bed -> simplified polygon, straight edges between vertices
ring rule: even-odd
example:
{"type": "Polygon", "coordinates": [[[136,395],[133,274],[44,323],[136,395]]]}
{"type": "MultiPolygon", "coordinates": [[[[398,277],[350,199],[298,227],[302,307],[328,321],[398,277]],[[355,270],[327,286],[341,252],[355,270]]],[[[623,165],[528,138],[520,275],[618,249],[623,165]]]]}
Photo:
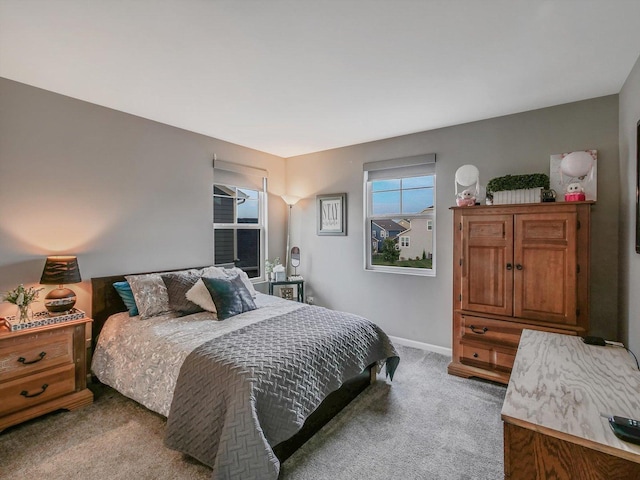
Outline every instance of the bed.
{"type": "Polygon", "coordinates": [[[213,478],[277,479],[279,465],[373,381],[384,363],[391,379],[399,361],[397,353],[385,333],[372,323],[360,317],[252,292],[256,308],[217,322],[208,310],[181,316],[172,310],[143,319],[131,315],[112,284],[125,281],[125,275],[92,278],[92,316],[94,320],[94,350],[92,369],[97,379],[167,418],[166,445],[193,457],[213,468],[213,478]]]}

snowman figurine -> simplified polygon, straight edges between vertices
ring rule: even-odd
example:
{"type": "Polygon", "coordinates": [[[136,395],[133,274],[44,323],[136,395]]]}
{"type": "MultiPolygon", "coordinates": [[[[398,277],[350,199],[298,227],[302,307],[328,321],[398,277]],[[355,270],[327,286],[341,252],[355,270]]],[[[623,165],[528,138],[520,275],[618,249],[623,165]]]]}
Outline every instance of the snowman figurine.
{"type": "Polygon", "coordinates": [[[476,202],[476,198],[472,190],[473,189],[467,189],[457,194],[456,202],[457,206],[474,206],[476,202]]]}
{"type": "Polygon", "coordinates": [[[574,201],[585,201],[585,195],[583,186],[579,182],[575,182],[567,185],[565,193],[565,201],[569,202],[574,201]]]}

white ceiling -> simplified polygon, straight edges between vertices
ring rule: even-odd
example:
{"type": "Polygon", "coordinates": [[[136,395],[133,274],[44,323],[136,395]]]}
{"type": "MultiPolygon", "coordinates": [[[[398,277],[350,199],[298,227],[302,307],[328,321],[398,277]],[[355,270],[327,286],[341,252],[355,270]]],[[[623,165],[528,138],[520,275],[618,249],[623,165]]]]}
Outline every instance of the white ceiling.
{"type": "Polygon", "coordinates": [[[640,53],[640,0],[341,0],[129,0],[0,0],[0,76],[284,157],[338,147],[585,99],[619,92],[640,53]]]}

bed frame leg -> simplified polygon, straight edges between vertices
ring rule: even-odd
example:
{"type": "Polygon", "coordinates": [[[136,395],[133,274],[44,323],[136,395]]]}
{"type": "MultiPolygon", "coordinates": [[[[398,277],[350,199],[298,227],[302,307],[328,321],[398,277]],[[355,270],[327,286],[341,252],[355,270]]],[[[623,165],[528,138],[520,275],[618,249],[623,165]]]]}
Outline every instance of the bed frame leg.
{"type": "Polygon", "coordinates": [[[370,384],[372,384],[376,383],[377,379],[377,367],[378,366],[374,365],[370,368],[370,384]]]}

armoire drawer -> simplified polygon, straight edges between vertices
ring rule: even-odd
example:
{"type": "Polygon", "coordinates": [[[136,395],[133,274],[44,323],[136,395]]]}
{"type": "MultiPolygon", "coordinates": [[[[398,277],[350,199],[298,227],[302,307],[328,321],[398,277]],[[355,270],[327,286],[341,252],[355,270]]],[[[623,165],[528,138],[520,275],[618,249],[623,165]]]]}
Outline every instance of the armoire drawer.
{"type": "Polygon", "coordinates": [[[522,331],[525,326],[518,323],[484,318],[465,314],[461,316],[461,334],[463,340],[480,341],[493,344],[497,343],[517,347],[522,331]]]}
{"type": "Polygon", "coordinates": [[[513,348],[495,346],[471,343],[471,344],[462,343],[462,348],[461,363],[482,368],[501,369],[499,370],[510,371],[514,362],[517,349],[513,348]]]}
{"type": "Polygon", "coordinates": [[[485,318],[478,316],[463,314],[461,316],[461,333],[462,341],[485,342],[494,345],[503,345],[509,347],[517,348],[523,329],[531,329],[563,334],[572,333],[563,329],[520,323],[512,321],[508,321],[485,318]]]}

